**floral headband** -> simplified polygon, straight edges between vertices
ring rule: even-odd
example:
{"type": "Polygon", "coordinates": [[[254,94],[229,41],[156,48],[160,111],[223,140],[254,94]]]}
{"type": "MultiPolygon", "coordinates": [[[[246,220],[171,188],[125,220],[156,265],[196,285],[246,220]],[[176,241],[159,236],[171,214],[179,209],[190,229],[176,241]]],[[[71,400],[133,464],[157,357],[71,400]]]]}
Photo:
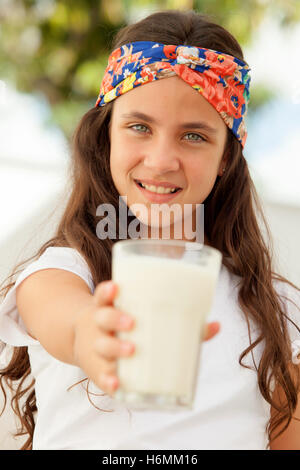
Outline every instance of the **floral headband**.
{"type": "Polygon", "coordinates": [[[200,94],[216,109],[243,147],[246,141],[247,135],[245,124],[245,119],[250,95],[249,91],[250,79],[249,73],[250,69],[246,63],[230,55],[209,49],[189,46],[166,45],[148,41],[137,41],[122,46],[113,51],[109,57],[108,62],[101,85],[99,94],[95,107],[104,105],[137,86],[145,84],[161,78],[165,78],[175,75],[180,77],[200,94]]]}

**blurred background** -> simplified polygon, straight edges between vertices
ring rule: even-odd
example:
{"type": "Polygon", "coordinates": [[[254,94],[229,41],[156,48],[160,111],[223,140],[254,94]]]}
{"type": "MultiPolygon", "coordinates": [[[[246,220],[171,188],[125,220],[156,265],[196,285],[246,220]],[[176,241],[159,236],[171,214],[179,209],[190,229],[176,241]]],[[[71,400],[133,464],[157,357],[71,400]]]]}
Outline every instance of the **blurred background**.
{"type": "MultiPolygon", "coordinates": [[[[1,219],[0,242],[0,285],[11,271],[15,264],[34,254],[41,245],[52,236],[67,198],[66,182],[69,159],[69,142],[73,131],[81,116],[95,104],[114,33],[121,27],[161,9],[192,9],[209,15],[232,33],[242,45],[245,58],[251,68],[252,85],[247,124],[249,134],[245,154],[271,229],[274,246],[274,260],[278,271],[300,286],[300,249],[298,244],[300,229],[300,56],[300,1],[296,0],[165,0],[157,1],[133,0],[0,0],[0,203],[1,219]]],[[[9,431],[13,429],[13,418],[7,410],[0,420],[0,449],[13,449],[20,446],[20,441],[12,438],[9,431]]]]}

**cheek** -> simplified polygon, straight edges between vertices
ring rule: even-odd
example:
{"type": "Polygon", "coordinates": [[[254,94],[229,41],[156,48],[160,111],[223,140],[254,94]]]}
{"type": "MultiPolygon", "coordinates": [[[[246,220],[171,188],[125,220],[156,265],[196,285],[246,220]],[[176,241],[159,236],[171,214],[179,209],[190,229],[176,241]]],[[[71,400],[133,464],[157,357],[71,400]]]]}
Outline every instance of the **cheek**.
{"type": "Polygon", "coordinates": [[[111,139],[110,154],[110,164],[112,176],[117,175],[117,174],[122,172],[124,164],[126,163],[127,158],[125,154],[126,152],[127,146],[122,143],[122,141],[119,136],[117,131],[113,132],[112,133],[111,139]]]}
{"type": "Polygon", "coordinates": [[[114,171],[114,173],[123,174],[123,177],[127,175],[131,170],[135,168],[139,163],[140,148],[136,145],[133,144],[130,140],[123,136],[122,138],[116,134],[111,143],[110,162],[112,175],[114,171]]]}
{"type": "Polygon", "coordinates": [[[211,158],[200,158],[202,159],[189,165],[187,178],[189,183],[191,200],[201,202],[208,196],[212,189],[215,183],[217,175],[218,167],[217,163],[211,158]]]}
{"type": "Polygon", "coordinates": [[[115,140],[113,145],[111,145],[110,160],[110,169],[113,181],[119,193],[126,193],[128,188],[127,187],[130,175],[138,164],[137,158],[135,157],[136,153],[133,148],[129,145],[123,142],[115,140]]]}
{"type": "Polygon", "coordinates": [[[205,158],[200,156],[199,161],[193,161],[186,169],[189,174],[189,181],[193,183],[194,185],[198,183],[199,184],[209,184],[213,180],[214,180],[217,174],[217,164],[213,158],[205,158]]]}
{"type": "Polygon", "coordinates": [[[111,152],[110,161],[110,166],[112,177],[116,177],[126,179],[127,176],[135,166],[137,163],[136,159],[128,151],[120,150],[120,152],[114,153],[111,152]]]}

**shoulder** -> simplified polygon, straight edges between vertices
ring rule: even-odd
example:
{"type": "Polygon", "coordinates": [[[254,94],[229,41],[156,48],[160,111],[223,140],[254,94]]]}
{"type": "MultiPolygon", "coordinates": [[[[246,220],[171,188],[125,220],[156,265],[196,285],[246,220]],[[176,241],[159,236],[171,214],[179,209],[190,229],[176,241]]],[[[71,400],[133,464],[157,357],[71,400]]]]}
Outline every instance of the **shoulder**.
{"type": "Polygon", "coordinates": [[[224,295],[225,295],[235,302],[237,302],[239,288],[242,282],[242,277],[238,276],[233,273],[222,263],[218,280],[217,288],[222,291],[224,295]]]}
{"type": "Polygon", "coordinates": [[[274,279],[273,284],[274,287],[276,291],[280,296],[283,302],[296,302],[299,306],[300,296],[300,289],[296,286],[294,286],[288,283],[281,280],[274,279]]]}
{"type": "Polygon", "coordinates": [[[15,288],[27,277],[34,272],[44,269],[48,269],[53,268],[67,270],[81,277],[89,286],[91,291],[94,292],[94,284],[88,264],[82,255],[76,249],[68,247],[48,247],[40,256],[39,258],[28,265],[20,274],[16,281],[15,288]]]}
{"type": "Polygon", "coordinates": [[[300,328],[300,290],[297,286],[293,286],[286,282],[276,279],[273,283],[274,288],[278,295],[283,306],[286,310],[291,319],[297,323],[300,328]]]}
{"type": "MultiPolygon", "coordinates": [[[[291,317],[292,321],[296,321],[300,328],[300,289],[296,286],[294,286],[283,280],[280,280],[276,278],[273,278],[272,284],[275,291],[278,296],[282,306],[291,317]]],[[[243,278],[234,274],[226,267],[222,264],[219,281],[219,287],[228,290],[226,291],[232,295],[230,296],[237,300],[239,290],[243,282],[243,278]]]]}
{"type": "Polygon", "coordinates": [[[296,364],[300,364],[299,354],[300,356],[300,289],[289,284],[287,282],[276,280],[274,283],[274,287],[280,298],[281,303],[284,311],[287,316],[287,326],[292,347],[292,361],[296,364]]]}
{"type": "Polygon", "coordinates": [[[28,264],[17,276],[15,282],[1,301],[0,306],[0,354],[5,344],[16,346],[28,346],[38,344],[36,340],[29,336],[18,310],[16,294],[17,288],[21,283],[25,279],[35,272],[42,270],[51,268],[62,269],[73,273],[82,278],[89,287],[91,293],[94,293],[94,284],[88,264],[80,253],[75,249],[68,247],[48,247],[36,260],[28,264]]]}
{"type": "Polygon", "coordinates": [[[37,261],[42,262],[40,261],[46,262],[62,264],[65,266],[69,266],[71,267],[79,263],[88,266],[83,256],[79,252],[79,251],[73,248],[69,247],[48,247],[42,254],[37,261]]]}

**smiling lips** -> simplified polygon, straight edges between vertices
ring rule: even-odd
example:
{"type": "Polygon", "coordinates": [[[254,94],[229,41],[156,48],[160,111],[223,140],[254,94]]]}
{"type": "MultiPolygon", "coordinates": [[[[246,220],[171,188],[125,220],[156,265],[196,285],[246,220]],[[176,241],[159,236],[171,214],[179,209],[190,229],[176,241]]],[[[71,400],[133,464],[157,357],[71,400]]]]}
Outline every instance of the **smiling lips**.
{"type": "Polygon", "coordinates": [[[147,186],[151,185],[159,187],[170,188],[177,188],[181,189],[180,187],[171,183],[167,182],[162,182],[153,180],[145,179],[135,179],[138,183],[142,183],[143,185],[147,185],[147,186]]]}
{"type": "Polygon", "coordinates": [[[158,203],[163,202],[167,202],[175,197],[183,189],[170,183],[164,182],[159,182],[159,186],[156,181],[154,186],[153,180],[142,180],[143,184],[140,180],[135,180],[135,183],[138,188],[149,201],[158,203]],[[170,187],[175,191],[170,192],[170,187]]]}

